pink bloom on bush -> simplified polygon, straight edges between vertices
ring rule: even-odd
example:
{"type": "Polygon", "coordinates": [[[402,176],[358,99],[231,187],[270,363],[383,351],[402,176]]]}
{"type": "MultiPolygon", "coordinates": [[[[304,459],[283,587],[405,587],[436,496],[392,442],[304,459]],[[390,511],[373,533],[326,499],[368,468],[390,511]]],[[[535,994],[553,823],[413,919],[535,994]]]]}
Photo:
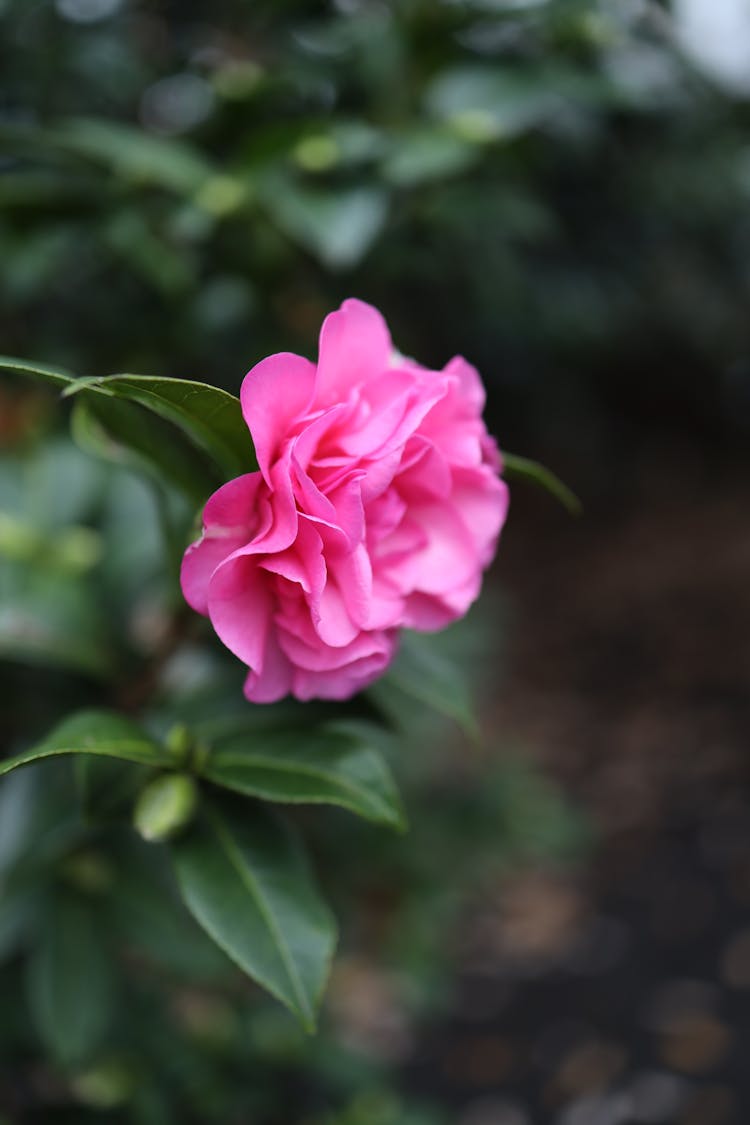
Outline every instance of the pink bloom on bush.
{"type": "Polygon", "coordinates": [[[273,702],[290,693],[300,699],[346,699],[381,675],[395,655],[400,628],[435,631],[464,615],[479,593],[483,571],[492,560],[509,501],[498,451],[481,418],[485,394],[477,370],[457,356],[441,371],[430,370],[395,353],[383,316],[369,305],[351,298],[326,318],[320,334],[318,366],[295,354],[279,353],[262,360],[245,377],[241,392],[242,411],[254,441],[260,470],[229,481],[208,500],[203,514],[204,534],[184,555],[181,579],[185,599],[198,612],[208,616],[222,642],[249,667],[244,693],[253,702],[273,702]]]}

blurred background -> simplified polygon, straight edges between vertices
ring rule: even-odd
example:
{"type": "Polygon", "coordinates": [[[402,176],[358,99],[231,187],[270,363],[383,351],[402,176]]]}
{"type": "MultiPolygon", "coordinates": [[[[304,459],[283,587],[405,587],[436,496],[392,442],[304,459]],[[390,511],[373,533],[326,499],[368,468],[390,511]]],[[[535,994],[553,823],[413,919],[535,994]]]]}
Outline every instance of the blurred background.
{"type": "MultiPolygon", "coordinates": [[[[247,368],[271,350],[313,352],[322,316],[350,294],[383,310],[400,350],[438,367],[458,351],[478,365],[489,388],[488,421],[503,447],[548,462],[583,499],[584,517],[574,520],[524,484],[515,484],[509,524],[475,624],[452,642],[474,656],[485,746],[482,752],[417,709],[395,772],[406,790],[412,832],[400,840],[336,814],[310,817],[320,872],[345,931],[320,1037],[307,1041],[281,1012],[212,974],[199,948],[167,982],[145,962],[108,1047],[71,1076],[45,1057],[23,1012],[19,946],[0,929],[0,1120],[268,1125],[742,1125],[750,1118],[750,772],[747,768],[750,502],[750,4],[743,0],[216,0],[1,0],[0,5],[0,349],[88,374],[128,371],[203,379],[236,392],[247,368]]],[[[74,700],[90,701],[107,652],[107,597],[126,588],[134,650],[153,643],[158,526],[136,479],[120,473],[102,502],[102,471],[66,443],[63,416],[48,393],[4,375],[0,384],[0,642],[4,750],[42,730],[74,700]],[[25,593],[19,626],[19,524],[47,546],[47,569],[25,593]]],[[[64,875],[97,895],[111,876],[94,854],[64,875]]],[[[0,872],[4,829],[22,794],[0,806],[0,872]]]]}

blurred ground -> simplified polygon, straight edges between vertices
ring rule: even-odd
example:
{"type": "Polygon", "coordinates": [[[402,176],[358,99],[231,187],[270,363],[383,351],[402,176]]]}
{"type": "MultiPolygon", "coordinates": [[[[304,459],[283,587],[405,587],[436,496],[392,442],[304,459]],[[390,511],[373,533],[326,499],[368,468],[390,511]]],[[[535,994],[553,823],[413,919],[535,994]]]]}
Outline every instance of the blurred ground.
{"type": "Polygon", "coordinates": [[[733,465],[718,465],[688,446],[636,457],[619,501],[593,498],[582,521],[569,521],[519,490],[498,570],[515,608],[511,661],[489,720],[503,743],[526,746],[590,813],[598,839],[590,866],[576,875],[546,870],[515,876],[478,905],[458,944],[461,978],[455,1012],[443,1025],[428,1030],[405,1077],[409,1088],[455,1111],[459,1125],[615,1125],[633,1122],[707,1125],[743,1125],[750,1117],[750,1078],[745,1043],[750,1021],[750,774],[746,744],[750,704],[746,688],[749,648],[750,483],[733,465]]]}

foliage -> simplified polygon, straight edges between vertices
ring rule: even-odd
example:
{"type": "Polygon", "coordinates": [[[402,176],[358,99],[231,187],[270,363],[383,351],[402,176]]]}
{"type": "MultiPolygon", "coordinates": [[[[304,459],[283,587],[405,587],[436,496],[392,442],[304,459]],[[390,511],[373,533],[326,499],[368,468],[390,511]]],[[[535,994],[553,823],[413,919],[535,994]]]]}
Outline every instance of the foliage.
{"type": "MultiPolygon", "coordinates": [[[[268,1008],[237,982],[237,966],[288,1006],[310,1030],[333,953],[336,928],[299,841],[303,834],[344,923],[356,897],[385,882],[398,891],[388,924],[397,944],[383,955],[408,965],[418,1006],[435,997],[433,974],[443,954],[431,935],[431,922],[456,910],[455,887],[470,867],[481,881],[480,854],[490,840],[487,871],[536,846],[526,828],[549,799],[539,790],[518,831],[504,802],[516,767],[505,766],[481,802],[469,790],[442,789],[435,736],[422,730],[441,711],[475,728],[468,686],[451,654],[461,650],[460,630],[449,632],[434,649],[413,637],[398,667],[368,695],[346,705],[293,703],[251,708],[242,697],[237,673],[198,619],[185,614],[164,547],[187,540],[192,522],[193,503],[157,472],[137,474],[116,453],[110,461],[92,458],[52,432],[47,392],[37,398],[36,384],[13,395],[34,420],[0,461],[0,491],[6,511],[0,554],[0,620],[19,614],[18,590],[29,587],[28,618],[3,632],[5,669],[1,690],[8,752],[0,765],[0,924],[0,983],[20,1022],[1,1025],[5,1056],[26,1060],[40,1040],[65,1093],[33,1094],[63,1109],[67,1099],[106,1115],[120,1105],[134,1122],[219,1119],[229,1112],[296,1113],[306,1100],[279,1102],[280,1073],[290,1067],[316,1088],[330,1088],[330,1066],[342,1068],[331,1096],[346,1120],[374,1120],[384,1066],[337,1048],[335,1026],[312,1051],[285,1022],[265,1041],[268,1008]],[[395,759],[413,801],[426,802],[408,844],[401,835],[387,846],[383,830],[404,827],[404,811],[390,771],[395,759]],[[250,1059],[266,1073],[250,1099],[231,1076],[250,1059]],[[50,619],[36,593],[47,581],[60,614],[50,619]],[[340,818],[309,813],[302,805],[340,805],[340,818]],[[82,660],[80,642],[88,628],[98,647],[82,660]],[[415,751],[426,740],[434,745],[430,756],[415,751]],[[498,855],[498,814],[506,826],[498,855]],[[164,1057],[165,1041],[174,1043],[174,1060],[164,1057]],[[433,825],[426,806],[443,810],[433,825]],[[360,816],[363,830],[342,818],[360,816]]],[[[554,796],[543,812],[555,855],[579,847],[578,824],[554,796]]],[[[60,405],[74,415],[82,403],[111,402],[96,384],[81,383],[60,405]]],[[[206,438],[182,415],[169,426],[203,456],[206,438]]]]}
{"type": "Polygon", "coordinates": [[[476,0],[356,1],[325,6],[224,1],[204,7],[94,0],[6,0],[1,10],[5,107],[0,124],[6,160],[2,186],[2,335],[5,349],[95,374],[124,370],[199,379],[235,390],[246,367],[285,340],[292,350],[308,351],[322,313],[352,291],[384,308],[405,348],[429,359],[462,350],[503,390],[503,432],[530,431],[576,449],[583,417],[589,443],[617,436],[623,401],[636,413],[643,399],[709,417],[733,429],[747,420],[746,158],[743,98],[699,69],[663,4],[560,0],[523,4],[476,0]]]}
{"type": "MultiPolygon", "coordinates": [[[[645,401],[741,432],[748,419],[747,155],[743,96],[711,81],[681,44],[666,4],[559,0],[520,4],[480,0],[347,0],[329,6],[223,0],[208,6],[110,0],[6,0],[0,7],[3,70],[0,319],[3,351],[36,359],[3,361],[0,373],[0,697],[3,719],[0,795],[0,1050],[4,1058],[0,1103],[12,1115],[51,1111],[64,1120],[293,1122],[327,1125],[441,1125],[440,1111],[401,1102],[389,1089],[389,1059],[352,1044],[334,998],[313,1041],[268,1003],[240,969],[277,996],[310,1028],[336,936],[328,899],[342,928],[342,954],[407,976],[401,1002],[413,1019],[445,998],[443,933],[491,874],[521,860],[575,856],[585,833],[557,792],[511,754],[481,757],[470,689],[497,654],[464,656],[465,639],[493,631],[495,615],[426,646],[409,639],[392,674],[349,708],[245,705],[236,676],[200,623],[185,616],[174,576],[200,504],[220,482],[253,462],[234,396],[244,369],[279,343],[308,353],[322,313],[352,292],[383,305],[404,348],[432,360],[462,350],[482,368],[505,436],[563,448],[594,464],[601,443],[629,444],[627,420],[645,401]],[[434,711],[468,731],[460,768],[441,749],[446,734],[434,711]]],[[[536,464],[509,457],[508,470],[543,483],[574,508],[576,501],[536,464]]]]}

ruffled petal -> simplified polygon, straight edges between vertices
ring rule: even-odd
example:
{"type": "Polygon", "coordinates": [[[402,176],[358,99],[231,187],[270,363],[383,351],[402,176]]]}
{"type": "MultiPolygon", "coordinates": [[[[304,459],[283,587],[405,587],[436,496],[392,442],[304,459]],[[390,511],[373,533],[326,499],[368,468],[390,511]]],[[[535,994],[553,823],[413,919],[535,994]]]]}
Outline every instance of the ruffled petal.
{"type": "Polygon", "coordinates": [[[247,699],[254,703],[274,703],[284,698],[292,690],[294,670],[292,664],[283,652],[274,633],[269,631],[259,671],[252,669],[248,672],[244,685],[244,693],[247,699]]]}
{"type": "Polygon", "coordinates": [[[217,490],[207,502],[203,515],[204,531],[200,540],[190,546],[185,553],[181,566],[180,581],[185,599],[192,608],[204,616],[208,614],[208,584],[215,570],[229,555],[246,543],[263,519],[258,504],[258,494],[262,481],[260,473],[252,473],[234,479],[217,490]]]}
{"type": "Polygon", "coordinates": [[[340,309],[326,317],[320,333],[318,366],[314,400],[320,407],[336,402],[345,402],[353,388],[380,376],[388,369],[392,347],[390,334],[382,315],[373,307],[357,299],[345,300],[340,309]]]}
{"type": "Polygon", "coordinates": [[[245,553],[227,560],[218,567],[210,580],[208,594],[208,612],[216,633],[225,645],[241,660],[251,668],[260,670],[273,610],[269,575],[258,567],[256,559],[245,553]]]}
{"type": "Polygon", "coordinates": [[[252,435],[259,467],[266,481],[271,484],[270,468],[295,423],[307,412],[315,386],[315,366],[307,360],[293,353],[279,353],[262,360],[251,369],[243,380],[240,396],[244,419],[252,435]]]}

